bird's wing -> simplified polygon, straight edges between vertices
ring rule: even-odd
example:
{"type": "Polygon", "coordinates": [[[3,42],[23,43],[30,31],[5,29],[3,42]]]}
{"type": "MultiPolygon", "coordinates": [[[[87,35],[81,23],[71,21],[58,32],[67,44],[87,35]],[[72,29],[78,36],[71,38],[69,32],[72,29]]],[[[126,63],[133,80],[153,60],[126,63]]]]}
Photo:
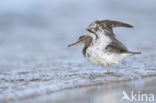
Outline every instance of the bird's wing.
{"type": "Polygon", "coordinates": [[[116,27],[122,27],[133,28],[133,26],[129,24],[118,21],[106,20],[97,21],[99,20],[95,21],[96,24],[98,24],[103,27],[109,31],[113,33],[113,28],[116,27]]]}
{"type": "Polygon", "coordinates": [[[118,52],[116,53],[128,52],[128,51],[125,45],[123,44],[115,38],[112,38],[112,42],[111,43],[107,45],[105,49],[106,49],[110,52],[118,52]]]}
{"type": "Polygon", "coordinates": [[[101,32],[100,34],[104,34],[112,38],[116,37],[115,36],[114,31],[113,33],[113,28],[116,27],[124,27],[133,28],[133,26],[129,24],[117,21],[106,20],[102,20],[100,21],[98,20],[92,23],[88,26],[87,31],[88,31],[92,34],[88,34],[90,35],[94,34],[92,35],[96,36],[96,38],[100,37],[100,36],[98,32],[99,31],[105,31],[103,33],[101,32]]]}
{"type": "Polygon", "coordinates": [[[122,52],[128,52],[128,51],[125,45],[120,42],[120,41],[115,38],[115,33],[114,35],[113,28],[116,27],[124,27],[133,28],[133,26],[129,24],[117,21],[106,20],[102,20],[100,21],[96,21],[97,25],[98,23],[99,25],[104,27],[105,35],[109,36],[111,38],[112,42],[109,44],[108,45],[106,48],[108,51],[121,53],[122,52]]]}
{"type": "Polygon", "coordinates": [[[117,40],[113,31],[113,28],[116,27],[126,27],[133,28],[133,26],[129,24],[117,21],[105,20],[97,21],[99,20],[95,21],[94,23],[91,23],[87,29],[91,34],[88,35],[94,35],[97,37],[95,38],[101,37],[105,38],[105,36],[110,39],[111,39],[111,43],[108,44],[106,48],[108,51],[121,52],[128,52],[128,51],[125,45],[123,44],[118,40],[117,40]],[[98,31],[104,31],[99,33],[98,32],[98,31]],[[104,36],[100,36],[102,35],[104,34],[104,36]]]}

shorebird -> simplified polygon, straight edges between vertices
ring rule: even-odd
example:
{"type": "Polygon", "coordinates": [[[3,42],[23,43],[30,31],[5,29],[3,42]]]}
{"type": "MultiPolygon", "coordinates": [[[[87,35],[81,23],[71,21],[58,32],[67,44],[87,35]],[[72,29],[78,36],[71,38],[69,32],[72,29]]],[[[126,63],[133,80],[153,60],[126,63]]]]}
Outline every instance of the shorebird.
{"type": "Polygon", "coordinates": [[[113,28],[116,27],[122,27],[133,28],[133,26],[129,24],[117,21],[105,20],[98,20],[90,24],[86,30],[89,33],[86,35],[80,36],[77,42],[74,43],[67,46],[70,47],[79,44],[81,44],[83,47],[82,54],[83,52],[84,57],[88,59],[91,62],[95,64],[97,64],[106,67],[107,71],[107,73],[110,73],[110,67],[112,67],[116,65],[122,60],[130,56],[137,54],[141,54],[141,52],[132,52],[128,50],[126,46],[117,39],[115,33],[114,35],[113,28]]]}

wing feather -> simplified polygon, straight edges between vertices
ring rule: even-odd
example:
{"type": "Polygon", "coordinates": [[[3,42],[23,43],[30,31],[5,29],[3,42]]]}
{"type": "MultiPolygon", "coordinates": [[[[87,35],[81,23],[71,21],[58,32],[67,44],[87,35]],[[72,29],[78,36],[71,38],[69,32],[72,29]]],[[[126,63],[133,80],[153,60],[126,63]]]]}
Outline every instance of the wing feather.
{"type": "Polygon", "coordinates": [[[108,51],[113,52],[121,53],[124,52],[128,52],[128,51],[125,45],[123,44],[115,38],[113,38],[111,43],[109,44],[108,45],[106,48],[108,51]]]}
{"type": "Polygon", "coordinates": [[[99,20],[96,21],[94,22],[102,26],[108,30],[113,33],[113,28],[116,27],[122,27],[133,28],[133,26],[129,24],[118,21],[106,20],[97,21],[99,20]]]}

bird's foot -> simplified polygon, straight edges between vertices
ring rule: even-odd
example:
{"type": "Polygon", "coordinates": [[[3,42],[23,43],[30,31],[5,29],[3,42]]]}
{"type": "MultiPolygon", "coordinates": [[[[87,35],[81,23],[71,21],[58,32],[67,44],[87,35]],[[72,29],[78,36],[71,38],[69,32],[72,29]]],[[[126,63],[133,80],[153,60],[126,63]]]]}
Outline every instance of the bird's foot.
{"type": "Polygon", "coordinates": [[[110,72],[110,68],[107,68],[107,74],[108,74],[112,73],[110,72]]]}

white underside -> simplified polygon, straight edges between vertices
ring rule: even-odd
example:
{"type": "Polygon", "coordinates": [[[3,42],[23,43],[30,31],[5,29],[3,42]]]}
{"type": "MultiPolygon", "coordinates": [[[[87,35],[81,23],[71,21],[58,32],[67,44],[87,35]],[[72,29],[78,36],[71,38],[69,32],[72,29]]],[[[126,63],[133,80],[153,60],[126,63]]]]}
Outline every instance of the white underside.
{"type": "MultiPolygon", "coordinates": [[[[103,34],[99,36],[102,36],[97,40],[92,40],[95,41],[92,45],[88,47],[87,52],[86,50],[86,54],[90,54],[86,56],[87,59],[92,62],[96,64],[97,64],[107,67],[115,66],[117,64],[123,59],[129,56],[131,54],[123,54],[108,52],[109,51],[105,50],[106,46],[111,42],[111,39],[107,36],[103,34]]],[[[91,35],[93,36],[93,34],[88,34],[91,35]]]]}

